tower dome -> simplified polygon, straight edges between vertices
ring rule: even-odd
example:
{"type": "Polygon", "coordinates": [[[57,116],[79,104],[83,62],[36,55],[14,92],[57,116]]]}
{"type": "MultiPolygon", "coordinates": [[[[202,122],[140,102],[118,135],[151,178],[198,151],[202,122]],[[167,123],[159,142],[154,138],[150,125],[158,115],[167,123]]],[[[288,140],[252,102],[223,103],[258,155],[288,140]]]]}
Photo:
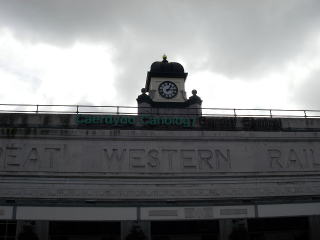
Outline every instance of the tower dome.
{"type": "Polygon", "coordinates": [[[182,65],[180,63],[174,62],[169,62],[168,63],[167,58],[164,54],[163,59],[163,61],[158,61],[154,62],[151,66],[150,72],[155,73],[165,73],[169,74],[169,73],[173,74],[184,73],[184,69],[182,65]]]}
{"type": "Polygon", "coordinates": [[[175,78],[182,78],[185,80],[187,77],[188,73],[185,73],[184,70],[183,66],[179,63],[175,62],[169,62],[167,61],[167,57],[165,54],[162,61],[157,61],[151,64],[150,71],[148,71],[147,76],[146,85],[145,87],[148,92],[149,88],[151,77],[156,77],[175,78]]]}

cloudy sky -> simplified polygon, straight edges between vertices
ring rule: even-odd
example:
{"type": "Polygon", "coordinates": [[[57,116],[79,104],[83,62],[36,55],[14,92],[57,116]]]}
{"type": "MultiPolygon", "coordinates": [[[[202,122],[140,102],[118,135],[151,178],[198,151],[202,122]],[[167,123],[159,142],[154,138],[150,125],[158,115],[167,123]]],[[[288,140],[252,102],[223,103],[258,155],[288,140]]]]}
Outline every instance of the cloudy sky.
{"type": "Polygon", "coordinates": [[[168,60],[182,63],[188,75],[186,86],[188,97],[193,89],[197,89],[205,107],[263,108],[320,109],[320,0],[151,0],[0,0],[0,103],[70,104],[111,105],[123,105],[136,106],[136,99],[145,83],[146,75],[152,62],[159,61],[164,53],[168,56],[168,60]]]}

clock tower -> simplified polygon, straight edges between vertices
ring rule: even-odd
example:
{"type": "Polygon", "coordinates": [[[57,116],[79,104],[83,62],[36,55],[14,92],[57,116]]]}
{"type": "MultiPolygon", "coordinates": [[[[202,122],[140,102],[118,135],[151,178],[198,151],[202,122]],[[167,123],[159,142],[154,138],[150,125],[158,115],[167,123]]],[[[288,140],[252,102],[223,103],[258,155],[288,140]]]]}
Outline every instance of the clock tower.
{"type": "Polygon", "coordinates": [[[188,75],[181,64],[176,62],[168,62],[166,54],[164,55],[162,61],[157,61],[152,64],[147,74],[145,88],[141,89],[142,94],[138,96],[137,100],[138,104],[138,114],[158,114],[181,115],[188,115],[192,114],[201,115],[201,106],[202,100],[197,95],[197,90],[192,91],[192,96],[188,98],[187,97],[185,89],[185,82],[188,75]]]}

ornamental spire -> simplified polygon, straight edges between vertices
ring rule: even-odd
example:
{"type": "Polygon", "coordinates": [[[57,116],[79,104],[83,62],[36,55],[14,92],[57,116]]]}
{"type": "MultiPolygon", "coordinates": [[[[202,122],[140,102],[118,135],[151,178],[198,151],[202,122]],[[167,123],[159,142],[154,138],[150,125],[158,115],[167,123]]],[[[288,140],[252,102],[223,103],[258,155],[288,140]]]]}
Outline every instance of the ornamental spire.
{"type": "Polygon", "coordinates": [[[167,55],[165,54],[162,56],[163,60],[162,62],[168,62],[167,59],[167,55]]]}

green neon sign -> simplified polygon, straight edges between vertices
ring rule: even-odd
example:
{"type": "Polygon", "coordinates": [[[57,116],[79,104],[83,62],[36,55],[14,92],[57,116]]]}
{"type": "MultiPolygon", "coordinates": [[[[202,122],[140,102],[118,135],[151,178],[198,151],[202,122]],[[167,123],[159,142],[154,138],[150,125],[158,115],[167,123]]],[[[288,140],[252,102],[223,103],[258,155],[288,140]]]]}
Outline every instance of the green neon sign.
{"type": "Polygon", "coordinates": [[[132,125],[143,126],[173,126],[190,127],[194,127],[196,122],[196,117],[191,118],[181,117],[172,117],[150,116],[126,116],[104,115],[94,115],[96,116],[88,115],[77,115],[76,120],[77,124],[82,125],[97,125],[120,126],[128,126],[132,125]]]}

